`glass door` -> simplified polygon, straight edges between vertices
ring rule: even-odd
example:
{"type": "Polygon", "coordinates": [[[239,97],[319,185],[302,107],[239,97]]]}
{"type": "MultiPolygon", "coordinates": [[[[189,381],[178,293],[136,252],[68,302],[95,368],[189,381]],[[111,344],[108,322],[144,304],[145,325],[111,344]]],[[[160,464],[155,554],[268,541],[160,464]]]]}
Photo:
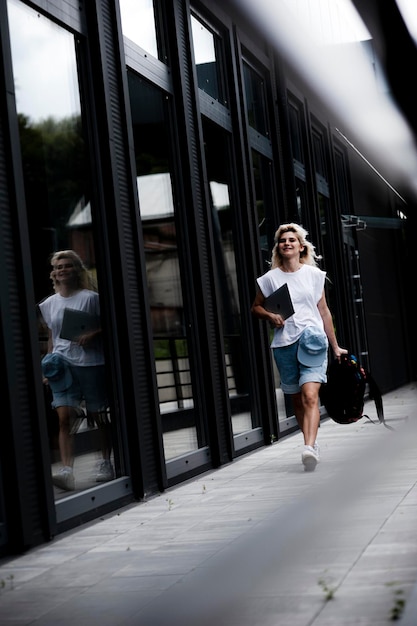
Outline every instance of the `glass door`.
{"type": "MultiPolygon", "coordinates": [[[[183,294],[183,270],[184,266],[177,226],[174,179],[172,169],[172,142],[169,119],[170,99],[165,93],[129,70],[128,77],[135,150],[136,169],[139,204],[145,248],[147,276],[160,413],[162,421],[164,451],[168,476],[176,472],[174,460],[189,455],[206,446],[206,435],[195,400],[189,345],[187,315],[183,294]]],[[[179,464],[179,472],[183,467],[179,464]]]]}
{"type": "Polygon", "coordinates": [[[248,445],[262,438],[259,415],[253,410],[250,369],[251,363],[242,327],[239,287],[239,281],[244,280],[238,266],[236,243],[236,221],[238,217],[233,199],[232,173],[230,165],[233,161],[229,144],[230,135],[218,126],[203,117],[203,132],[213,234],[215,250],[215,260],[223,335],[225,363],[235,449],[248,445]]]}
{"type": "Polygon", "coordinates": [[[75,39],[74,35],[21,2],[8,0],[8,10],[17,114],[32,262],[33,279],[39,315],[39,353],[43,369],[43,384],[50,450],[52,480],[56,501],[112,481],[122,474],[116,433],[117,423],[112,393],[113,387],[107,366],[106,339],[107,331],[102,315],[101,271],[95,244],[95,206],[90,193],[91,185],[88,147],[84,138],[84,122],[82,114],[75,39]],[[80,315],[90,319],[92,325],[80,322],[80,315]],[[64,319],[69,325],[65,330],[64,319]]]}

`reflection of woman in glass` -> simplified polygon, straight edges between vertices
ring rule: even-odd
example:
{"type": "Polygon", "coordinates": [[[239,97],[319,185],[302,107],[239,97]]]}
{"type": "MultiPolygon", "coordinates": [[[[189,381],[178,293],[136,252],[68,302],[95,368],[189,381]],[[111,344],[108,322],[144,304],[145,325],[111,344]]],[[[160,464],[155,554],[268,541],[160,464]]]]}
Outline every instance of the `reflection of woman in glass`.
{"type": "Polygon", "coordinates": [[[53,484],[65,490],[73,490],[75,486],[73,470],[73,436],[84,416],[80,404],[84,400],[88,421],[97,425],[101,440],[102,460],[96,476],[96,482],[105,482],[114,479],[114,471],[110,460],[111,448],[110,422],[107,413],[106,385],[104,367],[104,360],[99,319],[100,312],[98,292],[94,291],[92,278],[78,255],[72,249],[54,253],[51,259],[52,271],[50,275],[56,292],[42,301],[39,306],[42,317],[48,329],[48,354],[43,360],[44,381],[49,383],[53,395],[52,407],[56,409],[59,421],[59,448],[62,465],[61,470],[53,476],[53,484]],[[69,315],[73,309],[91,314],[91,320],[95,320],[95,324],[83,324],[83,331],[73,327],[73,337],[62,332],[64,314],[69,315]]]}

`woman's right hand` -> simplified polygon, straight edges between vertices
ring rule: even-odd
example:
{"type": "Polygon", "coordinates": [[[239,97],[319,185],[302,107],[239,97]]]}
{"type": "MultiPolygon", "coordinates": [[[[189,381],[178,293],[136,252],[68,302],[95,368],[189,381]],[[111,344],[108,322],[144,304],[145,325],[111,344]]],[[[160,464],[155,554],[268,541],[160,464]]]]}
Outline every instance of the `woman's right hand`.
{"type": "Polygon", "coordinates": [[[271,312],[270,317],[270,323],[271,327],[279,329],[283,328],[285,324],[285,320],[284,319],[281,315],[277,314],[272,314],[271,312]]]}

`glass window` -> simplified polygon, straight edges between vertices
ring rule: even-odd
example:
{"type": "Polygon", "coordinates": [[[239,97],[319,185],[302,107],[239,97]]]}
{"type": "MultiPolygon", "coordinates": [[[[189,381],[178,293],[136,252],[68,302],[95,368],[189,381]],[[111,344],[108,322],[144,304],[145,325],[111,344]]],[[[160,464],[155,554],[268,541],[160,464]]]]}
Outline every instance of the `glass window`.
{"type": "Polygon", "coordinates": [[[330,209],[329,194],[329,189],[327,177],[326,157],[325,148],[325,135],[316,128],[312,128],[313,155],[317,192],[317,201],[319,214],[320,230],[323,246],[321,253],[323,255],[327,269],[331,258],[330,252],[331,248],[331,243],[329,239],[329,213],[330,209]]]}
{"type": "Polygon", "coordinates": [[[168,460],[195,450],[205,445],[205,436],[199,424],[195,410],[187,331],[186,313],[184,307],[180,247],[177,235],[173,185],[171,166],[171,150],[169,125],[167,120],[169,104],[163,92],[129,71],[128,76],[134,138],[139,205],[145,246],[147,277],[160,410],[162,418],[165,459],[168,460]]]}
{"type": "Polygon", "coordinates": [[[295,176],[296,191],[297,215],[297,219],[300,224],[307,224],[308,216],[307,190],[305,181],[295,176]]]}
{"type": "Polygon", "coordinates": [[[153,0],[119,0],[123,35],[132,41],[154,57],[158,58],[158,45],[153,0]]]}
{"type": "Polygon", "coordinates": [[[346,164],[346,156],[342,151],[335,148],[335,174],[336,184],[335,189],[337,197],[339,210],[341,214],[348,215],[351,213],[350,206],[350,200],[347,169],[346,164]]]}
{"type": "Polygon", "coordinates": [[[225,350],[226,369],[232,420],[232,427],[234,436],[259,426],[259,417],[252,415],[252,404],[250,388],[250,358],[246,347],[247,343],[242,335],[242,331],[239,288],[239,276],[237,268],[235,223],[236,217],[233,206],[230,163],[233,161],[229,144],[229,135],[219,127],[203,118],[203,130],[208,183],[211,205],[211,213],[216,260],[215,264],[217,273],[225,350]]]}
{"type": "Polygon", "coordinates": [[[17,110],[35,291],[38,304],[40,356],[43,360],[44,392],[51,456],[54,493],[57,500],[74,491],[81,491],[113,479],[120,468],[117,452],[113,446],[115,418],[104,354],[105,332],[100,315],[100,272],[96,259],[94,239],[94,213],[90,191],[89,162],[88,149],[84,140],[74,36],[20,2],[8,0],[8,9],[17,110]]]}
{"type": "MultiPolygon", "coordinates": [[[[270,269],[272,250],[274,243],[273,237],[277,227],[274,221],[275,217],[273,210],[274,203],[273,196],[273,189],[272,162],[256,151],[252,148],[252,167],[254,182],[256,213],[258,228],[259,243],[262,256],[262,274],[270,269]]],[[[275,365],[273,369],[275,384],[275,390],[278,415],[283,418],[287,413],[287,408],[284,395],[280,387],[280,380],[279,373],[275,365]]]]}
{"type": "Polygon", "coordinates": [[[322,177],[327,180],[328,179],[327,172],[324,141],[323,135],[319,132],[313,128],[312,134],[313,144],[313,149],[315,168],[316,174],[318,174],[322,177]]]}
{"type": "Polygon", "coordinates": [[[305,163],[304,158],[302,138],[302,131],[301,124],[300,111],[293,103],[289,102],[289,121],[291,141],[292,153],[293,158],[301,163],[305,163]]]}
{"type": "Polygon", "coordinates": [[[273,245],[273,235],[275,231],[274,216],[272,212],[273,204],[273,199],[272,162],[252,148],[252,167],[255,190],[255,201],[257,217],[259,243],[262,255],[262,267],[263,271],[268,271],[270,264],[272,247],[273,245]]]}
{"type": "Polygon", "coordinates": [[[288,111],[289,127],[295,179],[296,193],[296,207],[297,221],[302,224],[307,224],[309,218],[308,214],[306,181],[304,150],[304,143],[303,139],[304,135],[303,128],[303,109],[302,104],[291,100],[289,95],[288,106],[288,111]]]}
{"type": "Polygon", "coordinates": [[[327,140],[327,135],[322,127],[312,127],[313,151],[314,167],[316,175],[317,201],[320,231],[320,236],[321,246],[318,241],[318,248],[317,252],[322,255],[323,259],[321,263],[322,267],[327,271],[330,281],[327,286],[327,298],[330,309],[333,313],[337,310],[336,305],[333,281],[335,274],[335,258],[334,251],[335,239],[331,235],[331,223],[339,224],[339,219],[335,220],[334,212],[335,208],[333,199],[330,195],[326,156],[328,151],[327,140]]]}
{"type": "Polygon", "coordinates": [[[261,134],[267,137],[269,136],[269,128],[266,101],[265,82],[262,76],[257,72],[247,63],[243,61],[243,69],[244,85],[246,100],[247,117],[249,125],[261,134]]]}
{"type": "Polygon", "coordinates": [[[195,61],[197,73],[198,87],[216,100],[226,105],[225,96],[223,86],[221,67],[220,38],[206,26],[197,18],[192,15],[191,17],[192,35],[195,61]]]}

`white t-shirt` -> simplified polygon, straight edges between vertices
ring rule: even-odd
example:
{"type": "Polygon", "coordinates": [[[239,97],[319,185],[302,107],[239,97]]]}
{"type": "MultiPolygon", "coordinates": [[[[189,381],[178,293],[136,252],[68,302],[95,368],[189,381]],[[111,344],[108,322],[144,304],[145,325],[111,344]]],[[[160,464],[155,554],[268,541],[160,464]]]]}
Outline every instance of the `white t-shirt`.
{"type": "Polygon", "coordinates": [[[60,337],[60,335],[65,307],[84,311],[99,317],[100,315],[99,295],[93,291],[84,289],[68,297],[64,297],[58,293],[48,297],[38,305],[46,325],[52,332],[53,353],[58,353],[72,365],[81,366],[93,366],[104,365],[104,355],[102,347],[102,343],[100,335],[92,341],[90,345],[83,347],[72,341],[60,337]]]}
{"type": "Polygon", "coordinates": [[[265,298],[272,294],[278,288],[287,283],[295,312],[293,316],[287,319],[283,328],[275,328],[271,347],[281,347],[293,344],[297,341],[305,328],[309,326],[316,326],[324,330],[324,324],[317,306],[323,294],[326,273],[317,267],[304,264],[297,272],[285,272],[278,268],[271,269],[262,276],[257,279],[258,286],[265,298]]]}

